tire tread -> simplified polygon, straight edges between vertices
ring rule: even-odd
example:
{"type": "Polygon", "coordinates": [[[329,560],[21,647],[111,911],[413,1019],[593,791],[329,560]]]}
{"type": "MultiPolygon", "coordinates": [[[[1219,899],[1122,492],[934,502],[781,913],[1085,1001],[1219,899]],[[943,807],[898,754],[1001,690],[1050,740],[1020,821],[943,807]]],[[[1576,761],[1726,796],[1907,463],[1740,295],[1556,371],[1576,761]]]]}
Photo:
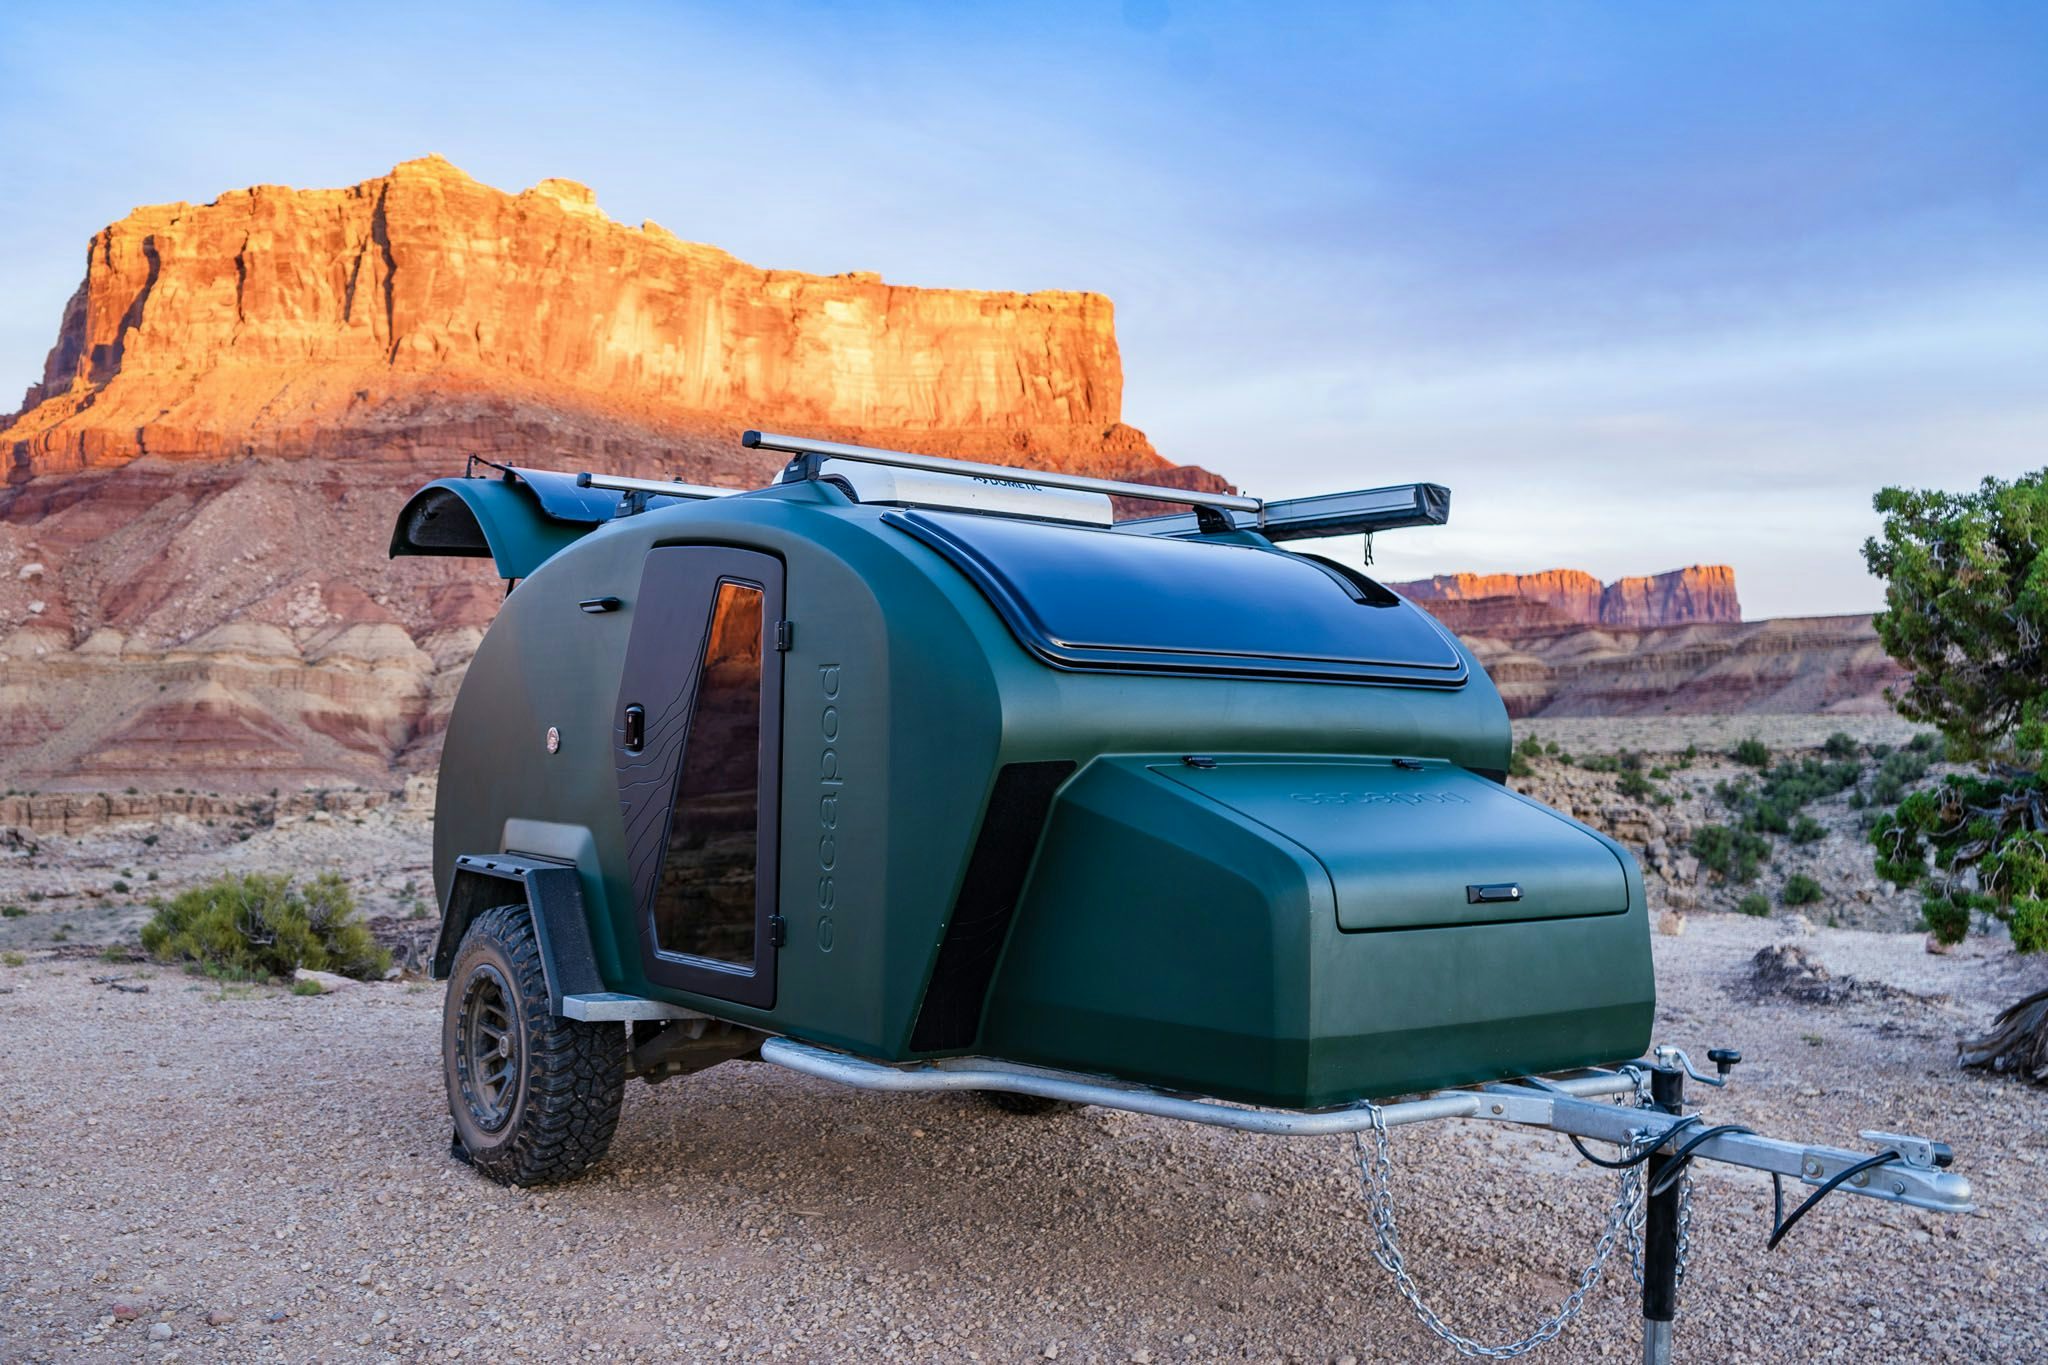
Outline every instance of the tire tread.
{"type": "MultiPolygon", "coordinates": [[[[525,1061],[524,1099],[510,1140],[488,1150],[468,1152],[471,1164],[493,1181],[525,1187],[574,1179],[604,1158],[615,1134],[622,1106],[626,1075],[624,1031],[615,1024],[579,1022],[551,1014],[540,950],[526,905],[512,904],[489,909],[473,919],[464,935],[465,948],[472,939],[494,943],[512,968],[510,983],[517,994],[525,1061]]],[[[457,972],[451,975],[450,992],[459,988],[463,954],[458,951],[457,972]]],[[[451,1106],[460,1101],[451,1093],[451,1106]]]]}

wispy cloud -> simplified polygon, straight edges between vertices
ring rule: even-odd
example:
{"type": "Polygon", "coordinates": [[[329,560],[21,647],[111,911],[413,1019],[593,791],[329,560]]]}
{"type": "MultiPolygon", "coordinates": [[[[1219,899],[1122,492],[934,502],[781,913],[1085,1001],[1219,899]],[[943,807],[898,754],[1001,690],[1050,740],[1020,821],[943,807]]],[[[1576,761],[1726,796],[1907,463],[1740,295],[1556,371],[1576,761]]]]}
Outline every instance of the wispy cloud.
{"type": "Polygon", "coordinates": [[[1956,485],[2048,462],[2048,8],[1981,3],[1474,6],[1428,2],[1287,7],[1133,1],[1010,8],[904,4],[354,6],[346,19],[256,5],[13,7],[0,17],[0,244],[0,393],[34,378],[92,231],[139,202],[202,197],[250,183],[347,184],[430,149],[509,189],[555,174],[591,182],[605,207],[775,266],[878,270],[901,283],[1102,290],[1116,298],[1128,378],[1126,412],[1162,449],[1278,493],[1422,475],[1455,486],[1455,526],[1382,539],[1388,573],[1577,564],[1609,576],[1709,558],[1734,561],[1752,612],[1867,609],[1878,599],[1856,556],[1873,488],[1886,480],[1956,485]]]}

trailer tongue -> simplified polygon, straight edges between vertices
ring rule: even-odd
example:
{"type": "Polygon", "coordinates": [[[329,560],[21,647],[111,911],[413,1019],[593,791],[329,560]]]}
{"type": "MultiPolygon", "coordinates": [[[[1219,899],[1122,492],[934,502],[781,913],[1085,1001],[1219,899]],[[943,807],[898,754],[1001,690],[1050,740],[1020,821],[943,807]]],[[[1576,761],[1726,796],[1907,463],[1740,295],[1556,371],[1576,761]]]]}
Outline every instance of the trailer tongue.
{"type": "Polygon", "coordinates": [[[1941,1213],[1960,1214],[1974,1210],[1968,1178],[1951,1172],[1948,1145],[1917,1136],[1865,1131],[1875,1150],[1862,1152],[1783,1141],[1685,1111],[1685,1080],[1722,1087],[1741,1054],[1720,1048],[1710,1053],[1719,1075],[1702,1074],[1682,1048],[1659,1045],[1648,1060],[1626,1066],[1443,1091],[1416,1100],[1294,1112],[1229,1105],[1099,1078],[975,1057],[891,1067],[782,1037],[761,1044],[761,1060],[801,1073],[868,1090],[1002,1092],[1112,1108],[1269,1136],[1351,1135],[1375,1238],[1372,1252],[1426,1328],[1462,1355],[1493,1359],[1519,1358],[1555,1338],[1579,1311],[1615,1251],[1626,1243],[1641,1292],[1644,1365],[1669,1365],[1680,1285],[1688,1259],[1692,1162],[1712,1161],[1767,1173],[1773,1178],[1775,1214],[1767,1245],[1773,1249],[1823,1198],[1840,1191],[1941,1213]],[[1450,1327],[1426,1301],[1406,1266],[1399,1243],[1390,1129],[1456,1119],[1513,1124],[1566,1134],[1589,1160],[1619,1172],[1617,1193],[1595,1248],[1562,1306],[1531,1331],[1510,1342],[1484,1344],[1450,1327]],[[1813,1189],[1789,1215],[1785,1212],[1783,1182],[1789,1178],[1813,1189]],[[1586,1150],[1586,1139],[1618,1148],[1612,1160],[1586,1150]]]}

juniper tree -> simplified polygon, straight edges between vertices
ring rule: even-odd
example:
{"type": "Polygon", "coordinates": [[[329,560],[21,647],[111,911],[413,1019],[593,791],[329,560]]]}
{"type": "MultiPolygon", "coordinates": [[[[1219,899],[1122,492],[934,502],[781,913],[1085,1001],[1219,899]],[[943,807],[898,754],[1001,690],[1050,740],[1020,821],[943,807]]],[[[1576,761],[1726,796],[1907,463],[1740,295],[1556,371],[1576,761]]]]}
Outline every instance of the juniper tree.
{"type": "MultiPolygon", "coordinates": [[[[1912,671],[1910,680],[1891,697],[1901,716],[1933,724],[1946,742],[1947,756],[1975,770],[1939,779],[1929,788],[1908,792],[1872,828],[1878,873],[1898,886],[1922,886],[1927,924],[1942,941],[1960,942],[1976,912],[2005,920],[2021,953],[2048,949],[2048,791],[2041,772],[2048,745],[2048,469],[2007,482],[1989,477],[1972,493],[1886,488],[1873,499],[1884,526],[1862,549],[1869,569],[1886,583],[1886,605],[1875,624],[1886,651],[1912,671]]],[[[2048,1082],[2048,990],[2018,1002],[2000,1015],[1992,1033],[1963,1045],[1964,1064],[2016,1069],[2048,1082]]]]}

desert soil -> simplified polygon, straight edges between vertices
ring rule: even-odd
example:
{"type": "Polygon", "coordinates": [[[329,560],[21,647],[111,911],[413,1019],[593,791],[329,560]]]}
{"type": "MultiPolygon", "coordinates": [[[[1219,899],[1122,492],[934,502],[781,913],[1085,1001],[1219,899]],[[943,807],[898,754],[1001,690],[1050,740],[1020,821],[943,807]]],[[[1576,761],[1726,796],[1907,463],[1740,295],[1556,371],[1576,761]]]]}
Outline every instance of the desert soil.
{"type": "MultiPolygon", "coordinates": [[[[0,1360],[559,1359],[1429,1361],[1456,1358],[1420,1330],[1372,1258],[1351,1151],[1343,1141],[1258,1139],[1095,1109],[1036,1119],[1004,1116],[965,1096],[871,1097],[749,1062],[630,1092],[611,1158],[581,1182],[535,1192],[498,1188],[451,1160],[438,1060],[440,989],[413,977],[301,998],[276,987],[224,987],[143,962],[102,963],[97,946],[132,942],[137,898],[230,870],[347,868],[388,938],[425,933],[426,814],[406,805],[255,830],[177,820],[42,838],[38,854],[0,860],[0,898],[27,911],[1,924],[0,1022],[0,1360]]],[[[2048,1359],[2048,1130],[2040,1088],[1954,1068],[1954,1041],[2048,976],[1994,934],[1932,957],[1917,933],[1828,928],[1824,918],[1747,918],[1698,908],[1657,939],[1660,1040],[1746,1051],[1729,1091],[1693,1090],[1710,1115],[1788,1138],[1856,1147],[1864,1127],[1947,1138],[1978,1192],[1978,1213],[1950,1218],[1838,1195],[1767,1255],[1770,1190],[1762,1176],[1715,1167],[1700,1175],[1679,1358],[1698,1361],[2006,1361],[2048,1359]],[[1746,966],[1758,949],[1788,941],[1873,988],[1826,1007],[1746,994],[1746,966]]],[[[1590,1250],[1614,1187],[1556,1136],[1462,1123],[1398,1129],[1392,1138],[1408,1257],[1428,1295],[1454,1324],[1490,1341],[1519,1334],[1562,1298],[1590,1250]]],[[[1615,1261],[1576,1324],[1536,1360],[1633,1359],[1638,1319],[1626,1261],[1615,1261]]]]}

